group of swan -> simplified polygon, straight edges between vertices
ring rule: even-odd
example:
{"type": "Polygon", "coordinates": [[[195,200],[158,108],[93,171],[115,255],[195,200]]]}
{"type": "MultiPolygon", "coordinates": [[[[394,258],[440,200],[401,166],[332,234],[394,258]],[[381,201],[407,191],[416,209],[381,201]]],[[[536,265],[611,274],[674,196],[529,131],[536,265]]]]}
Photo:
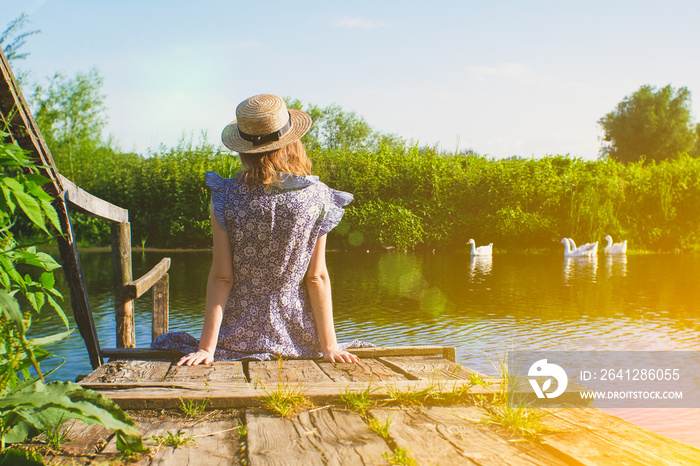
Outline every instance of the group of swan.
{"type": "MultiPolygon", "coordinates": [[[[567,257],[593,257],[597,255],[598,246],[598,242],[591,243],[587,243],[581,246],[577,247],[572,238],[563,238],[561,241],[565,247],[564,255],[567,257]]],[[[607,244],[603,252],[608,255],[617,254],[626,254],[627,246],[627,242],[626,240],[620,243],[613,243],[613,239],[610,235],[606,235],[607,244]]]]}
{"type": "MultiPolygon", "coordinates": [[[[587,243],[581,246],[577,247],[573,239],[569,238],[564,238],[560,241],[565,245],[565,251],[564,255],[567,257],[592,257],[597,255],[598,247],[598,242],[591,243],[587,243]]],[[[620,243],[614,243],[611,235],[604,236],[608,243],[604,249],[604,254],[626,254],[627,244],[626,240],[620,243]]],[[[469,239],[467,244],[471,245],[470,256],[491,256],[493,243],[486,246],[482,246],[476,247],[474,239],[469,239]]]]}

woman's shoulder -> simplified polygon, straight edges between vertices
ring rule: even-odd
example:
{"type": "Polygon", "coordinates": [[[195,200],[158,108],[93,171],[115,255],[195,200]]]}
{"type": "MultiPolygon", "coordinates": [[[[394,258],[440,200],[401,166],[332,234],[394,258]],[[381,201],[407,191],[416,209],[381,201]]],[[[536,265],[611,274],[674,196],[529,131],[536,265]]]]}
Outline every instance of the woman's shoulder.
{"type": "Polygon", "coordinates": [[[237,175],[232,178],[225,178],[221,176],[217,173],[213,171],[209,171],[205,173],[205,181],[208,187],[213,190],[223,192],[233,185],[240,184],[240,177],[237,175]]]}
{"type": "Polygon", "coordinates": [[[281,172],[276,172],[276,180],[275,184],[279,189],[290,190],[302,189],[317,184],[322,184],[317,176],[310,175],[302,176],[281,172]]]}
{"type": "Polygon", "coordinates": [[[292,189],[304,188],[308,189],[315,190],[321,198],[326,200],[326,202],[330,202],[339,206],[344,206],[352,202],[355,197],[350,193],[334,189],[330,187],[320,180],[318,176],[310,175],[303,177],[295,175],[282,173],[278,173],[278,180],[280,175],[283,175],[283,186],[292,189]]]}

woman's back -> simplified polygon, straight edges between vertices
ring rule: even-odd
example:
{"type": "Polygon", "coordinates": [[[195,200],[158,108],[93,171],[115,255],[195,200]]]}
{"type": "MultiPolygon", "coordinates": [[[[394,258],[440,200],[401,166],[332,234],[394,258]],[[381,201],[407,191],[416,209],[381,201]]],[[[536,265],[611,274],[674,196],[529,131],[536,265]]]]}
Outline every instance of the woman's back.
{"type": "Polygon", "coordinates": [[[332,190],[317,180],[290,175],[286,177],[287,182],[276,186],[246,186],[240,178],[224,179],[213,172],[207,172],[206,179],[212,193],[216,218],[228,234],[232,249],[235,283],[245,284],[245,293],[270,292],[281,289],[292,283],[298,285],[303,278],[318,237],[328,232],[342,217],[342,206],[353,200],[350,194],[332,190]]]}
{"type": "Polygon", "coordinates": [[[225,179],[213,172],[206,173],[206,181],[212,193],[211,212],[213,240],[213,259],[208,281],[204,323],[201,342],[185,332],[172,332],[160,336],[152,343],[153,347],[177,350],[187,353],[177,364],[211,363],[214,359],[270,359],[277,356],[311,358],[321,356],[330,361],[355,362],[359,359],[344,348],[369,345],[358,341],[338,345],[334,329],[330,282],[325,262],[325,235],[341,221],[344,206],[352,201],[352,195],[334,190],[309,175],[311,163],[300,140],[312,124],[309,115],[299,110],[289,109],[280,97],[263,93],[245,100],[236,109],[237,120],[228,125],[222,133],[222,141],[229,149],[239,152],[245,171],[231,179],[225,179]]]}

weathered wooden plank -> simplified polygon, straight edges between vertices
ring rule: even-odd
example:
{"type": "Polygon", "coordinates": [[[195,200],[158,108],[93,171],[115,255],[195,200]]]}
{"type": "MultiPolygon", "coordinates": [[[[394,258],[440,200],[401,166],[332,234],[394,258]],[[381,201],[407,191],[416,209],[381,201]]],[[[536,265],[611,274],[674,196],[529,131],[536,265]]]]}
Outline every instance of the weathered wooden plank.
{"type": "Polygon", "coordinates": [[[514,465],[562,465],[567,464],[565,460],[554,455],[536,442],[528,441],[518,441],[495,428],[482,424],[481,420],[487,415],[485,410],[476,406],[457,406],[453,407],[427,407],[411,413],[413,425],[426,426],[435,426],[435,432],[447,440],[466,457],[478,464],[498,466],[503,464],[514,465]]]}
{"type": "Polygon", "coordinates": [[[382,357],[378,359],[387,365],[387,366],[400,373],[406,374],[407,378],[414,379],[438,381],[460,379],[468,379],[470,374],[480,375],[478,373],[466,367],[448,360],[442,357],[433,355],[426,356],[404,356],[382,357]]]}
{"type": "Polygon", "coordinates": [[[383,463],[382,454],[389,450],[385,440],[369,429],[365,421],[356,413],[337,409],[326,408],[307,412],[303,412],[294,419],[301,429],[297,428],[297,432],[302,432],[307,435],[311,444],[322,453],[324,459],[328,465],[362,465],[383,463]]]}
{"type": "Polygon", "coordinates": [[[248,366],[249,381],[256,383],[260,383],[267,386],[277,382],[310,382],[331,381],[330,377],[323,372],[313,360],[280,360],[278,361],[249,361],[248,366]]]}
{"type": "Polygon", "coordinates": [[[225,466],[241,464],[239,455],[240,441],[236,429],[238,422],[234,420],[226,420],[224,421],[213,421],[182,429],[182,423],[174,423],[170,425],[163,425],[151,435],[167,435],[168,431],[175,432],[182,430],[184,436],[192,437],[196,442],[191,445],[186,445],[179,448],[164,446],[157,446],[150,442],[146,444],[156,451],[151,461],[144,463],[153,466],[186,466],[200,464],[205,464],[209,466],[225,466]]]}
{"type": "Polygon", "coordinates": [[[389,421],[389,437],[400,447],[410,451],[411,456],[420,464],[463,465],[473,464],[498,466],[503,465],[565,465],[566,463],[532,442],[514,442],[506,436],[480,423],[485,414],[483,410],[474,406],[467,407],[423,407],[414,410],[380,409],[370,410],[370,415],[383,423],[389,421]]]}
{"type": "Polygon", "coordinates": [[[169,276],[166,272],[161,279],[156,282],[153,287],[153,302],[152,325],[152,341],[161,335],[167,333],[169,329],[169,276]]]}
{"type": "MultiPolygon", "coordinates": [[[[77,456],[94,455],[100,452],[102,448],[107,444],[114,434],[110,430],[103,426],[95,424],[93,425],[86,425],[81,421],[77,421],[66,437],[66,441],[62,447],[62,451],[68,454],[77,456]]],[[[69,421],[63,426],[70,426],[73,421],[69,421]]]]}
{"type": "Polygon", "coordinates": [[[111,363],[105,363],[100,366],[89,374],[82,378],[78,383],[82,384],[101,383],[108,382],[112,373],[115,370],[111,363]]]}
{"type": "MultiPolygon", "coordinates": [[[[86,425],[82,421],[68,420],[61,427],[62,431],[68,431],[64,440],[62,441],[60,450],[49,450],[43,456],[45,464],[58,465],[91,464],[96,460],[107,458],[99,458],[100,451],[108,442],[113,435],[111,431],[100,425],[86,425]]],[[[43,434],[34,440],[42,443],[47,440],[43,434]]]]}
{"type": "Polygon", "coordinates": [[[217,383],[224,382],[238,382],[243,383],[248,381],[245,375],[242,362],[238,361],[215,361],[212,365],[214,369],[213,373],[210,376],[210,380],[217,383]]]}
{"type": "Polygon", "coordinates": [[[119,359],[160,359],[173,361],[177,361],[184,354],[177,351],[173,351],[151,348],[101,348],[101,355],[106,358],[119,359]]]}
{"type": "MultiPolygon", "coordinates": [[[[144,440],[144,445],[151,449],[152,453],[134,464],[141,466],[172,466],[205,464],[209,466],[220,466],[241,464],[239,454],[240,440],[236,429],[238,425],[237,419],[229,419],[205,422],[186,426],[184,420],[138,419],[136,423],[144,440]],[[183,437],[191,437],[196,443],[183,445],[177,448],[171,446],[159,445],[151,438],[155,436],[167,436],[168,432],[175,435],[181,431],[183,437]]],[[[103,450],[104,454],[117,454],[116,439],[112,439],[103,450]]]]}
{"type": "Polygon", "coordinates": [[[450,464],[469,465],[478,464],[473,461],[459,449],[455,449],[449,441],[438,434],[434,424],[415,420],[410,412],[398,409],[370,409],[370,415],[382,424],[389,422],[389,438],[399,447],[405,450],[420,464],[450,464]]]}
{"type": "Polygon", "coordinates": [[[128,210],[119,207],[101,199],[85,191],[64,176],[59,174],[58,177],[66,192],[66,200],[75,206],[93,215],[108,221],[119,223],[128,223],[128,210]]]}
{"type": "Polygon", "coordinates": [[[291,419],[280,418],[258,413],[245,411],[247,435],[248,459],[250,466],[295,465],[324,465],[323,456],[311,443],[306,432],[298,430],[299,426],[291,419]]]}
{"type": "Polygon", "coordinates": [[[373,358],[387,356],[411,356],[442,355],[447,358],[453,358],[456,350],[452,347],[434,346],[413,346],[409,347],[382,347],[360,348],[350,348],[347,350],[361,358],[373,358]]]}
{"type": "MultiPolygon", "coordinates": [[[[87,388],[95,389],[112,399],[124,409],[173,409],[179,406],[180,398],[202,401],[209,398],[211,408],[240,408],[260,406],[260,398],[267,395],[275,386],[265,386],[259,383],[233,383],[219,382],[210,384],[206,382],[151,382],[138,384],[134,382],[120,385],[92,383],[83,385],[87,388]]],[[[362,392],[367,390],[367,382],[318,382],[313,384],[302,384],[304,395],[313,403],[317,405],[341,402],[340,395],[350,391],[362,392]]],[[[391,390],[408,390],[417,391],[434,387],[434,383],[429,381],[398,381],[391,381],[372,383],[372,390],[369,396],[376,399],[388,396],[391,390]]],[[[485,387],[478,385],[470,388],[471,394],[494,394],[497,390],[497,386],[485,387]]],[[[459,384],[467,381],[455,381],[459,384]]]]}
{"type": "Polygon", "coordinates": [[[112,361],[103,365],[80,381],[83,386],[87,386],[92,383],[115,384],[133,382],[149,382],[162,381],[168,372],[171,363],[166,361],[153,361],[133,360],[123,361],[112,361]]]}
{"type": "Polygon", "coordinates": [[[569,408],[569,409],[552,410],[552,414],[543,418],[544,424],[553,429],[556,433],[544,436],[543,443],[554,450],[573,457],[582,464],[591,465],[644,464],[667,465],[690,464],[700,464],[700,450],[671,439],[593,408],[569,408]]]}
{"type": "Polygon", "coordinates": [[[165,376],[164,381],[183,382],[239,382],[243,383],[247,382],[243,369],[243,362],[237,361],[215,362],[209,365],[183,366],[172,365],[167,375],[165,376]]]}
{"type": "Polygon", "coordinates": [[[325,361],[316,361],[322,371],[335,381],[363,381],[367,382],[395,380],[406,380],[407,378],[404,374],[398,373],[376,359],[361,359],[359,363],[354,364],[348,363],[332,363],[325,361]]]}
{"type": "Polygon", "coordinates": [[[365,422],[358,414],[336,409],[325,408],[302,413],[291,420],[246,411],[246,423],[248,435],[248,446],[249,464],[254,465],[320,464],[329,465],[356,465],[383,464],[382,454],[390,449],[380,436],[369,430],[365,422]]]}
{"type": "Polygon", "coordinates": [[[164,258],[144,275],[136,280],[132,281],[126,285],[132,298],[136,299],[140,297],[154,286],[154,284],[160,280],[166,274],[169,269],[171,262],[171,258],[164,258]]]}

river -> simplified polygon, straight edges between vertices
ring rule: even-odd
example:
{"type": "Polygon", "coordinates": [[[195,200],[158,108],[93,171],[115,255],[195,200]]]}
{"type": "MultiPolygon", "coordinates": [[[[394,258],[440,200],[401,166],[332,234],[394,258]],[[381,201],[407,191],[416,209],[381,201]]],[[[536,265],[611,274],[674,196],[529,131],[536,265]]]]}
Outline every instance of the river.
{"type": "MultiPolygon", "coordinates": [[[[383,346],[420,345],[447,345],[457,347],[457,359],[467,366],[490,375],[497,375],[496,363],[508,349],[574,351],[700,351],[700,255],[632,255],[614,258],[574,259],[556,255],[495,254],[492,259],[473,259],[466,253],[328,252],[327,261],[332,283],[336,328],[340,342],[358,338],[383,346]]],[[[170,274],[170,329],[200,334],[210,256],[210,252],[167,252],[172,259],[170,274]]],[[[115,346],[115,329],[109,252],[84,252],[81,256],[101,346],[115,346]]],[[[608,412],[700,448],[700,409],[610,408],[608,412]]],[[[50,378],[70,380],[91,370],[82,338],[76,334],[50,348],[57,355],[68,359],[50,378]]],[[[138,301],[136,311],[137,344],[142,347],[150,344],[150,294],[138,301]]],[[[138,277],[167,254],[149,251],[133,253],[134,277],[138,277]]],[[[61,330],[57,318],[33,326],[34,335],[61,330]]],[[[59,279],[58,286],[65,291],[65,283],[59,279]]]]}

